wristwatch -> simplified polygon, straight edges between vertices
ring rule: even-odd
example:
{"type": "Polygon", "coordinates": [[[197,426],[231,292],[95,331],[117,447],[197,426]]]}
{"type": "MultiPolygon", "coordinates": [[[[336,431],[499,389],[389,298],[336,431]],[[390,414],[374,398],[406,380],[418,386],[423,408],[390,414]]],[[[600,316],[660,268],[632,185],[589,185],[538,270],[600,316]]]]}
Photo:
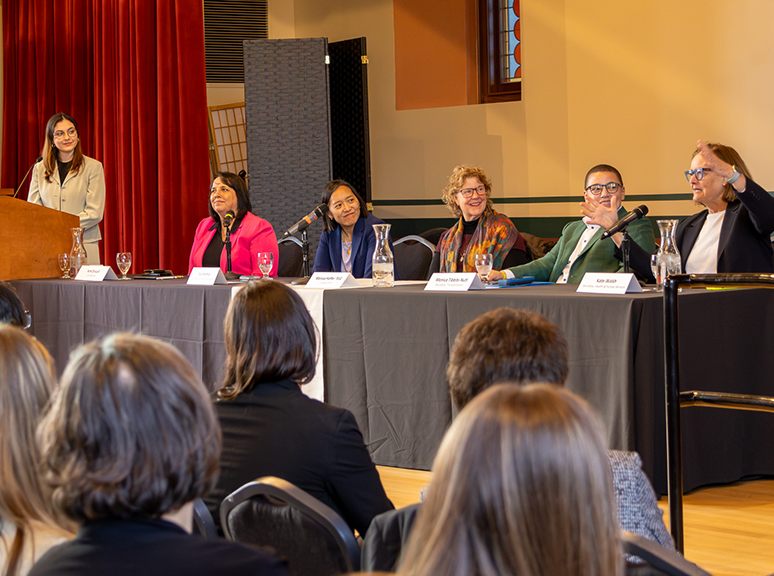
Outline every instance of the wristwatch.
{"type": "Polygon", "coordinates": [[[734,171],[732,176],[724,180],[727,182],[727,183],[733,185],[733,183],[737,181],[740,176],[740,173],[736,170],[735,165],[732,167],[734,171]]]}

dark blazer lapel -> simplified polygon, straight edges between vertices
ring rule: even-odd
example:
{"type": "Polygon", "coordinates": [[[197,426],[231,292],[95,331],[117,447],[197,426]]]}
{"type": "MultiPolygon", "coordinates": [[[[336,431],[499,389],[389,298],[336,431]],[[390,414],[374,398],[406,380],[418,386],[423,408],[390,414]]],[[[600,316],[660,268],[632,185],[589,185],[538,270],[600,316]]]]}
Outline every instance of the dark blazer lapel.
{"type": "Polygon", "coordinates": [[[729,237],[734,226],[741,206],[741,202],[737,200],[728,205],[724,216],[719,239],[717,257],[719,262],[727,244],[729,237]]]}
{"type": "Polygon", "coordinates": [[[685,270],[685,264],[703,226],[708,212],[705,209],[697,218],[686,225],[683,235],[682,242],[677,242],[680,252],[682,269],[685,270]]]}
{"type": "Polygon", "coordinates": [[[341,269],[342,260],[341,249],[341,226],[337,226],[330,234],[328,249],[332,266],[332,272],[339,272],[341,269]]]}
{"type": "MultiPolygon", "coordinates": [[[[365,236],[364,232],[365,220],[364,218],[359,218],[356,223],[353,230],[352,241],[352,249],[351,262],[354,263],[357,256],[359,252],[365,236]]],[[[353,268],[354,271],[354,265],[353,268]]]]}

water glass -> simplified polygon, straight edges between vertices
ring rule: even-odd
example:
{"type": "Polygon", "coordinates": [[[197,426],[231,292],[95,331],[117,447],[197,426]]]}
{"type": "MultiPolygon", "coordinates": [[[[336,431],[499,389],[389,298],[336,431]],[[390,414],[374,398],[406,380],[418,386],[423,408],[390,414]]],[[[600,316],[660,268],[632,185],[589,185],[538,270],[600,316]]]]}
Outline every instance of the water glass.
{"type": "Polygon", "coordinates": [[[661,276],[660,258],[661,256],[658,251],[650,256],[650,261],[651,269],[655,278],[657,287],[656,288],[657,291],[663,291],[663,279],[661,276]]]}
{"type": "Polygon", "coordinates": [[[76,278],[79,272],[82,267],[88,264],[88,258],[85,251],[74,254],[71,253],[70,258],[70,269],[72,278],[76,278]]]}
{"type": "Polygon", "coordinates": [[[119,269],[122,275],[120,280],[130,280],[126,274],[130,267],[132,262],[132,257],[131,253],[118,253],[116,257],[116,262],[119,269]]]}
{"type": "Polygon", "coordinates": [[[483,254],[476,254],[474,258],[476,269],[478,273],[481,277],[483,282],[487,282],[487,278],[492,269],[493,263],[493,259],[492,254],[488,253],[483,254]]]}
{"type": "Polygon", "coordinates": [[[269,275],[272,269],[273,265],[273,252],[259,252],[257,255],[257,261],[263,278],[271,279],[269,275]]]}
{"type": "Polygon", "coordinates": [[[58,256],[58,262],[60,269],[63,273],[62,279],[67,279],[71,278],[69,273],[70,269],[70,253],[59,253],[58,256]]]}

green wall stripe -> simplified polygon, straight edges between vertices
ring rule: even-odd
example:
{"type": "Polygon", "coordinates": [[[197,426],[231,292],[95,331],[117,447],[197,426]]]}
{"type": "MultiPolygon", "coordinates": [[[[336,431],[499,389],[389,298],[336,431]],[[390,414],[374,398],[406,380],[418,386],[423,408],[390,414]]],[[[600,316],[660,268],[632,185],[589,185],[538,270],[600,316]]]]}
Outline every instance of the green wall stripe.
{"type": "MultiPolygon", "coordinates": [[[[554,203],[580,202],[582,197],[577,196],[522,197],[491,198],[494,204],[531,204],[554,203]]],[[[371,203],[375,206],[442,206],[443,202],[439,199],[407,199],[399,200],[385,199],[379,200],[374,198],[371,203]]],[[[664,193],[666,194],[634,195],[626,195],[626,202],[670,201],[691,200],[691,193],[664,193]]]]}

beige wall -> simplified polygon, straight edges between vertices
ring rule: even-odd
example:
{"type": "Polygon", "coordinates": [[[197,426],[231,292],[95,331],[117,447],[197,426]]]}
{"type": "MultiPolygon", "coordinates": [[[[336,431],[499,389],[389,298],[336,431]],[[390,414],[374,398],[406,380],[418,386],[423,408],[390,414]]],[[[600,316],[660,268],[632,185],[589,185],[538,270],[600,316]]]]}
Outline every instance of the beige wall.
{"type": "MultiPolygon", "coordinates": [[[[294,0],[296,37],[327,37],[332,41],[366,35],[369,55],[369,91],[374,199],[436,198],[455,163],[481,163],[495,183],[496,193],[505,197],[580,196],[583,176],[590,166],[603,161],[617,166],[623,172],[628,194],[689,193],[683,174],[698,137],[720,141],[738,148],[759,182],[768,189],[774,189],[774,155],[768,133],[774,130],[774,108],[770,103],[774,79],[774,3],[770,0],[657,0],[646,3],[604,0],[522,0],[524,95],[522,102],[418,110],[396,111],[392,0],[294,0]]],[[[578,214],[576,203],[506,204],[505,211],[511,216],[570,216],[578,214]]],[[[447,217],[444,207],[421,207],[376,207],[376,214],[383,217],[447,217]]],[[[695,209],[687,202],[648,202],[652,214],[689,214],[695,209]]]]}

